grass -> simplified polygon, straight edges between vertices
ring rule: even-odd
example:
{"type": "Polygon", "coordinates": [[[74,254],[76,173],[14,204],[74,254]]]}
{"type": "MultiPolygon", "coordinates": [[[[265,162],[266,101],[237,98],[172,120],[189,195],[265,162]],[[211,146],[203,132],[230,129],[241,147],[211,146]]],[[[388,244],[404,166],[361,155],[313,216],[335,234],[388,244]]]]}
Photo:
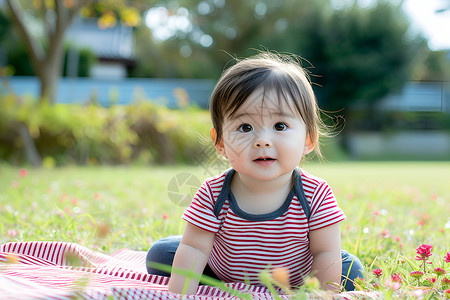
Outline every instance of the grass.
{"type": "MultiPolygon", "coordinates": [[[[178,180],[189,179],[199,183],[216,171],[198,166],[144,167],[68,167],[53,169],[22,169],[0,164],[0,243],[37,240],[74,242],[98,251],[109,253],[124,247],[137,250],[147,250],[153,241],[165,236],[182,233],[184,225],[180,218],[185,208],[173,197],[178,186],[173,181],[176,175],[192,173],[193,177],[177,177],[178,180]],[[174,192],[170,197],[168,187],[174,192]]],[[[433,245],[431,260],[434,264],[426,268],[441,267],[449,272],[450,264],[445,263],[443,258],[450,249],[450,207],[449,188],[450,162],[342,162],[338,163],[312,163],[303,165],[307,171],[328,181],[348,218],[341,224],[342,248],[357,255],[368,268],[366,281],[359,284],[368,289],[373,289],[373,283],[385,284],[371,273],[371,269],[382,268],[384,272],[383,279],[390,279],[391,274],[400,273],[404,279],[402,284],[412,287],[412,279],[408,279],[409,273],[419,267],[420,262],[414,260],[416,248],[423,244],[433,245]]],[[[180,187],[179,194],[191,194],[193,187],[180,187]]],[[[437,294],[442,295],[445,285],[437,287],[437,294]]],[[[418,286],[427,286],[424,280],[418,286]]],[[[428,288],[432,291],[433,285],[429,283],[428,288]]]]}

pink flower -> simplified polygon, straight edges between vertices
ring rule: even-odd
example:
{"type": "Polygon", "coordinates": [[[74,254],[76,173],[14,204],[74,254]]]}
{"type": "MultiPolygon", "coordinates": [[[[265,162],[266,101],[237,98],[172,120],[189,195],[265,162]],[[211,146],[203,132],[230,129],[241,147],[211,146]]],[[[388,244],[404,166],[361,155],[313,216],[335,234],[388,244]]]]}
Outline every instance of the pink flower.
{"type": "Polygon", "coordinates": [[[439,275],[438,276],[446,274],[446,271],[444,269],[440,268],[435,268],[434,270],[435,274],[439,275]]]}
{"type": "Polygon", "coordinates": [[[163,214],[163,219],[165,220],[169,219],[169,215],[167,214],[163,214]]]}
{"type": "Polygon", "coordinates": [[[436,281],[436,278],[429,278],[425,279],[431,284],[429,285],[433,285],[436,281]]]}
{"type": "Polygon", "coordinates": [[[28,174],[28,173],[27,169],[22,168],[22,169],[19,170],[19,176],[22,178],[26,177],[28,174]]]}
{"type": "Polygon", "coordinates": [[[450,285],[450,279],[446,277],[445,276],[442,280],[442,284],[445,285],[450,285]]]}
{"type": "Polygon", "coordinates": [[[444,294],[447,299],[450,299],[450,289],[448,289],[444,291],[444,294]]]}
{"type": "Polygon", "coordinates": [[[377,269],[373,270],[374,275],[377,275],[375,276],[380,277],[382,274],[382,269],[377,269]]]}
{"type": "Polygon", "coordinates": [[[450,263],[450,251],[448,251],[445,256],[444,259],[444,260],[446,263],[450,263]]]}
{"type": "Polygon", "coordinates": [[[388,230],[384,230],[381,232],[381,236],[384,238],[390,238],[390,234],[388,230]]]}
{"type": "Polygon", "coordinates": [[[418,260],[424,260],[424,261],[429,258],[432,254],[431,251],[433,247],[433,246],[427,244],[423,244],[416,249],[416,253],[418,254],[415,259],[418,260]]]}
{"type": "Polygon", "coordinates": [[[398,274],[394,274],[391,276],[391,280],[394,282],[402,283],[402,279],[400,275],[398,274]]]}
{"type": "Polygon", "coordinates": [[[410,273],[410,276],[415,278],[419,278],[423,276],[424,274],[424,272],[418,271],[414,271],[410,273]]]}
{"type": "Polygon", "coordinates": [[[385,282],[385,286],[389,289],[395,290],[394,291],[399,289],[401,285],[399,282],[394,282],[390,280],[386,279],[385,282]]]}
{"type": "Polygon", "coordinates": [[[423,298],[422,296],[424,293],[425,292],[421,289],[416,289],[418,290],[414,290],[412,293],[412,295],[416,298],[423,298]]]}
{"type": "Polygon", "coordinates": [[[15,237],[18,233],[18,231],[16,230],[8,230],[8,235],[11,237],[15,237]]]}

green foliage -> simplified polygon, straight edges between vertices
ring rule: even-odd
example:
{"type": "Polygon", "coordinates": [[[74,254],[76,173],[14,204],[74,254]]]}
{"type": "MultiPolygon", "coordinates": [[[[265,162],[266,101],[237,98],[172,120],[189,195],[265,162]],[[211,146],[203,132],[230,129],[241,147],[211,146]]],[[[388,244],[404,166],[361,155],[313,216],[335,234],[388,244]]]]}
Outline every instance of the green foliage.
{"type": "Polygon", "coordinates": [[[27,55],[25,45],[15,34],[13,26],[10,19],[9,19],[0,8],[0,36],[1,48],[5,57],[5,61],[0,61],[0,63],[5,63],[11,67],[15,75],[34,75],[33,70],[27,55]]]}
{"type": "Polygon", "coordinates": [[[447,51],[442,50],[440,51],[430,51],[429,49],[425,49],[424,53],[420,58],[420,63],[413,69],[412,79],[418,81],[450,81],[450,60],[448,57],[447,51]]]}
{"type": "Polygon", "coordinates": [[[9,50],[7,53],[7,64],[11,66],[13,71],[13,75],[28,76],[32,76],[35,74],[32,66],[29,59],[28,60],[28,55],[24,44],[15,38],[14,38],[8,42],[8,46],[9,50]],[[14,48],[14,51],[11,50],[14,48]]]}
{"type": "Polygon", "coordinates": [[[44,104],[40,105],[32,99],[20,99],[12,95],[5,95],[0,98],[2,109],[0,113],[0,157],[4,160],[22,164],[25,160],[24,153],[24,145],[16,129],[18,124],[26,124],[40,154],[51,165],[55,164],[59,165],[71,163],[92,164],[123,164],[137,161],[145,163],[159,163],[192,162],[196,154],[202,151],[202,146],[196,132],[206,135],[209,130],[209,114],[205,111],[190,106],[184,110],[171,110],[157,105],[149,101],[142,101],[126,106],[113,105],[109,109],[91,104],[83,106],[76,104],[58,104],[52,105],[44,104]]]}
{"type": "Polygon", "coordinates": [[[9,30],[11,25],[9,20],[5,15],[1,9],[0,10],[0,41],[4,41],[3,40],[7,34],[8,30],[9,30]]]}
{"type": "MultiPolygon", "coordinates": [[[[8,65],[12,67],[13,71],[13,75],[28,76],[32,76],[36,74],[29,59],[29,57],[24,43],[14,35],[8,32],[5,39],[4,48],[7,59],[6,61],[8,65]]],[[[88,77],[90,70],[97,60],[95,56],[91,50],[86,48],[77,49],[79,55],[78,66],[78,72],[77,76],[82,77],[88,77]]],[[[67,60],[69,48],[69,44],[65,46],[65,55],[63,69],[63,76],[67,76],[67,60]]],[[[7,27],[11,30],[13,28],[7,27]]]]}
{"type": "Polygon", "coordinates": [[[96,57],[92,50],[87,48],[83,48],[79,49],[79,48],[73,45],[66,45],[65,56],[64,61],[63,76],[68,76],[67,72],[69,55],[69,51],[77,51],[78,63],[78,71],[76,76],[81,77],[89,77],[91,68],[97,61],[96,57]]]}
{"type": "Polygon", "coordinates": [[[389,93],[400,90],[409,78],[413,60],[418,48],[421,46],[420,41],[408,40],[407,34],[408,26],[407,20],[400,8],[386,2],[381,2],[371,8],[362,8],[355,4],[349,8],[336,11],[330,18],[328,24],[322,27],[317,37],[311,36],[311,40],[317,39],[312,48],[307,46],[304,52],[306,57],[312,62],[315,67],[313,73],[320,76],[314,80],[321,87],[316,89],[323,108],[330,110],[337,110],[350,107],[352,103],[360,101],[368,103],[376,102],[389,93]]]}
{"type": "MultiPolygon", "coordinates": [[[[22,42],[16,38],[9,41],[9,50],[7,54],[8,58],[7,61],[9,65],[13,67],[14,73],[13,75],[30,76],[36,75],[29,60],[27,52],[25,47],[22,42]],[[11,48],[15,48],[13,52],[11,48]]],[[[82,77],[88,77],[90,70],[97,60],[95,56],[91,50],[84,48],[86,49],[78,49],[79,53],[78,68],[78,72],[77,76],[82,77]]],[[[67,76],[67,60],[69,48],[66,46],[64,62],[63,71],[63,76],[67,76]]]]}

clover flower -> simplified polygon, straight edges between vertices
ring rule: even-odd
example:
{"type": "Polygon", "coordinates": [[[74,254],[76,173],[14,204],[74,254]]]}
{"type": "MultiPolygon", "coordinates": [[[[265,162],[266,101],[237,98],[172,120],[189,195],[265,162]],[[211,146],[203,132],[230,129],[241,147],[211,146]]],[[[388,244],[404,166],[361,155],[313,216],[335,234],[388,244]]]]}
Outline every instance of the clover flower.
{"type": "Polygon", "coordinates": [[[437,267],[439,268],[436,268],[433,270],[435,274],[439,276],[442,275],[446,274],[446,271],[444,269],[437,267]]]}
{"type": "Polygon", "coordinates": [[[432,255],[431,251],[433,247],[433,246],[427,244],[423,244],[417,248],[416,251],[417,255],[415,259],[416,260],[421,260],[422,262],[423,270],[425,274],[426,270],[425,269],[428,258],[432,255]]]}
{"type": "Polygon", "coordinates": [[[448,251],[445,256],[444,259],[444,260],[446,263],[450,263],[450,251],[448,251]]]}
{"type": "Polygon", "coordinates": [[[397,282],[401,284],[403,280],[402,279],[400,275],[398,274],[393,274],[391,277],[391,279],[393,282],[397,282]]]}
{"type": "Polygon", "coordinates": [[[415,278],[419,278],[423,276],[424,274],[424,272],[420,271],[414,271],[410,273],[410,276],[415,278]]]}
{"type": "Polygon", "coordinates": [[[376,269],[374,270],[373,271],[374,275],[376,275],[378,277],[382,276],[382,269],[376,269]]]}
{"type": "Polygon", "coordinates": [[[418,254],[415,259],[417,260],[421,260],[425,261],[432,255],[431,251],[433,247],[433,246],[427,244],[423,244],[416,249],[416,253],[418,254]]]}
{"type": "Polygon", "coordinates": [[[417,284],[421,283],[420,282],[420,278],[424,275],[424,272],[420,271],[414,271],[410,273],[410,276],[417,279],[417,284]]]}
{"type": "Polygon", "coordinates": [[[442,282],[442,285],[449,285],[450,287],[450,279],[446,277],[444,277],[441,282],[442,282]]]}
{"type": "Polygon", "coordinates": [[[437,279],[434,277],[430,277],[432,278],[426,278],[427,282],[428,281],[431,286],[435,285],[433,284],[436,283],[437,279]]]}
{"type": "Polygon", "coordinates": [[[26,169],[23,168],[19,170],[19,175],[21,178],[25,178],[28,174],[28,173],[27,169],[26,169]]]}

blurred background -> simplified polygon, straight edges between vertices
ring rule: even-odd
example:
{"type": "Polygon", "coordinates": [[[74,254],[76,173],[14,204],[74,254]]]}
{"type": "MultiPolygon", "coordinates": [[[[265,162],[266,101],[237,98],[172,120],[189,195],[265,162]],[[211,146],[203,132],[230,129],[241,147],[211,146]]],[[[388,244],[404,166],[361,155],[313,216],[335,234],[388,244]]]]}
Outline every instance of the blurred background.
{"type": "Polygon", "coordinates": [[[214,151],[203,141],[209,134],[208,96],[222,71],[233,64],[233,59],[247,57],[264,50],[295,54],[302,57],[303,66],[309,71],[325,122],[335,129],[335,135],[322,141],[326,160],[450,160],[450,0],[400,0],[396,1],[344,0],[204,0],[200,1],[180,0],[155,1],[149,0],[0,0],[0,160],[9,164],[51,167],[73,164],[204,164],[214,151]]]}

